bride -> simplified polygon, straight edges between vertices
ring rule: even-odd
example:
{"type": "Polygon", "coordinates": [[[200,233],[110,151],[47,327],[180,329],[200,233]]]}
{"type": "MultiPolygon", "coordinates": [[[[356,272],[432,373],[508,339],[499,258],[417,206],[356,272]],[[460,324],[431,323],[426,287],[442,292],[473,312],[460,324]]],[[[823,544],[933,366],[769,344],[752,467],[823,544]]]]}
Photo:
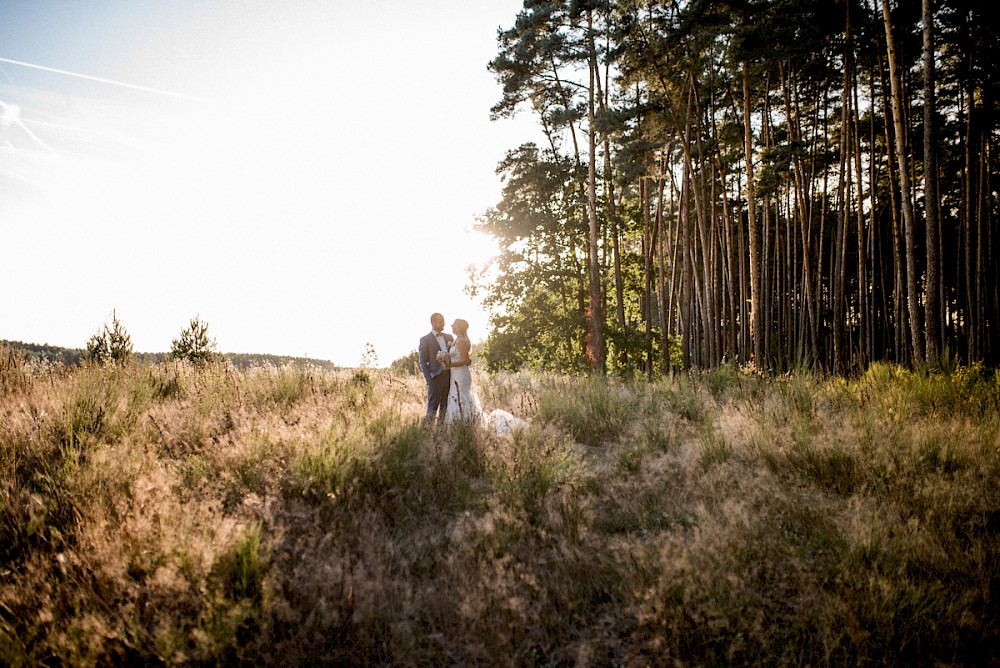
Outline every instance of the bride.
{"type": "Polygon", "coordinates": [[[482,408],[473,385],[470,368],[471,360],[470,356],[471,342],[468,336],[469,323],[462,319],[456,319],[452,326],[455,339],[448,351],[451,373],[451,385],[448,399],[445,423],[450,424],[460,421],[478,423],[482,420],[482,408]]]}

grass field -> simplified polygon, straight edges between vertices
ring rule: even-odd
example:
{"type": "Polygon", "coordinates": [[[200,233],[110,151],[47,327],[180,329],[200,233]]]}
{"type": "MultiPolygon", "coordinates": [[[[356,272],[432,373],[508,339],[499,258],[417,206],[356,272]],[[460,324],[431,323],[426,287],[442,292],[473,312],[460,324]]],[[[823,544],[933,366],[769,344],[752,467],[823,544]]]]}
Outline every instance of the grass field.
{"type": "Polygon", "coordinates": [[[854,379],[820,379],[806,374],[768,379],[732,367],[650,383],[532,375],[477,376],[484,408],[502,408],[531,421],[528,429],[505,439],[474,429],[430,430],[422,427],[423,379],[371,370],[257,369],[171,364],[71,368],[36,366],[5,349],[0,356],[0,665],[578,665],[982,665],[1000,662],[1000,380],[977,367],[931,376],[880,364],[854,379]]]}

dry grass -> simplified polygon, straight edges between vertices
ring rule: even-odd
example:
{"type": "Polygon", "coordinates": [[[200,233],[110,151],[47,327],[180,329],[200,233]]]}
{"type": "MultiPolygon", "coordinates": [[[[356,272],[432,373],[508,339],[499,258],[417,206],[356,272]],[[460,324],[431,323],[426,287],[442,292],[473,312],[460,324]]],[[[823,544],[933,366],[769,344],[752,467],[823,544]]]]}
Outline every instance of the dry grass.
{"type": "Polygon", "coordinates": [[[33,367],[6,350],[0,354],[0,665],[486,665],[977,664],[1000,661],[998,532],[1000,528],[1000,383],[979,368],[945,376],[925,376],[879,365],[858,379],[760,378],[733,368],[646,384],[523,375],[479,378],[483,403],[531,419],[530,429],[503,440],[469,428],[444,432],[422,428],[423,382],[369,370],[356,372],[173,365],[67,369],[33,367]]]}

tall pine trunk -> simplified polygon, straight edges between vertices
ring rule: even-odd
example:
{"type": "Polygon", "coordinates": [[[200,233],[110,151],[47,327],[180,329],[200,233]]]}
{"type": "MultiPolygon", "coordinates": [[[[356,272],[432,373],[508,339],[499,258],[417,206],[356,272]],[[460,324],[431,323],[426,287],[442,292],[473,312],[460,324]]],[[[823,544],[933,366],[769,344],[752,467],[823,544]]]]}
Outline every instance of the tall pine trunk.
{"type": "Polygon", "coordinates": [[[882,10],[885,28],[887,51],[887,62],[890,78],[891,99],[895,136],[895,151],[901,186],[901,207],[903,215],[907,279],[907,293],[913,362],[921,365],[926,360],[923,334],[921,328],[921,317],[917,284],[915,225],[911,183],[907,164],[906,145],[907,134],[905,125],[898,53],[895,46],[889,0],[882,0],[882,10]]]}
{"type": "Polygon", "coordinates": [[[938,208],[939,204],[935,132],[935,81],[933,15],[931,8],[931,0],[922,0],[923,48],[924,139],[923,143],[924,159],[924,181],[926,236],[926,276],[925,295],[926,317],[926,358],[929,366],[937,366],[941,345],[941,331],[942,327],[941,304],[940,238],[938,208]]]}
{"type": "Polygon", "coordinates": [[[764,356],[763,318],[761,298],[761,280],[760,233],[756,207],[754,178],[752,121],[751,116],[750,80],[749,62],[745,59],[742,64],[743,84],[743,111],[746,172],[746,185],[748,229],[750,298],[751,302],[750,323],[750,331],[753,353],[753,362],[756,367],[762,369],[767,366],[764,356]]]}
{"type": "Polygon", "coordinates": [[[587,10],[589,61],[588,114],[588,145],[589,149],[588,176],[589,241],[588,245],[589,265],[588,351],[588,356],[591,372],[602,375],[605,370],[605,350],[603,332],[604,314],[600,264],[598,254],[598,235],[596,172],[596,153],[595,106],[596,91],[595,79],[597,75],[596,48],[593,31],[593,21],[592,10],[587,10]]]}

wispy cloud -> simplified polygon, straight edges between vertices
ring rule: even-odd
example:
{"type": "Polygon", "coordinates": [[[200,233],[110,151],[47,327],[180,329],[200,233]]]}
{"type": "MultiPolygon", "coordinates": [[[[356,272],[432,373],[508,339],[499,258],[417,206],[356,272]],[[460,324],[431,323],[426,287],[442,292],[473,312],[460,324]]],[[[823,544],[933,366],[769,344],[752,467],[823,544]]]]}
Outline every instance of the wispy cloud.
{"type": "Polygon", "coordinates": [[[210,104],[216,104],[213,100],[199,96],[126,82],[74,72],[62,69],[0,57],[0,62],[9,64],[82,79],[143,92],[210,104]]]}

